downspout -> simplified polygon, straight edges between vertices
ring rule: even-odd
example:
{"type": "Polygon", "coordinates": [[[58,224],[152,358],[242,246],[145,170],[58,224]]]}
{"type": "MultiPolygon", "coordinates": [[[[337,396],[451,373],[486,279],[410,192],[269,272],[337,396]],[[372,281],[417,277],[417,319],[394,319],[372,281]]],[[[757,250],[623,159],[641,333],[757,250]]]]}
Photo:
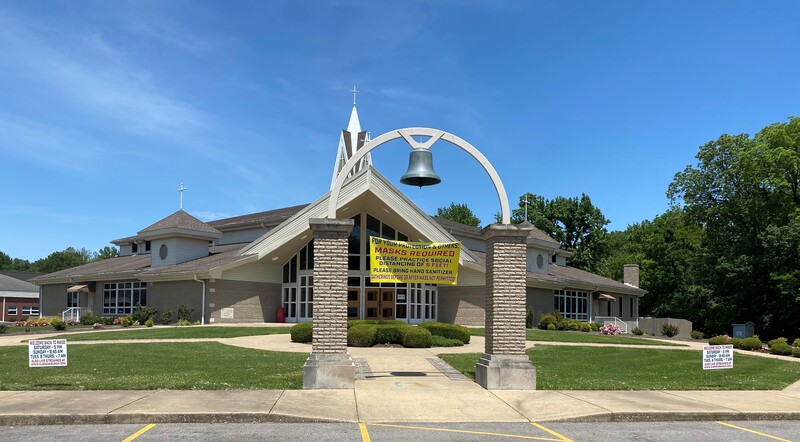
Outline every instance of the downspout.
{"type": "Polygon", "coordinates": [[[205,325],[205,315],[206,293],[206,282],[197,278],[197,274],[194,274],[194,281],[202,283],[201,310],[201,325],[205,325]]]}
{"type": "Polygon", "coordinates": [[[4,295],[3,299],[2,316],[2,322],[5,322],[6,304],[6,298],[4,295]]]}

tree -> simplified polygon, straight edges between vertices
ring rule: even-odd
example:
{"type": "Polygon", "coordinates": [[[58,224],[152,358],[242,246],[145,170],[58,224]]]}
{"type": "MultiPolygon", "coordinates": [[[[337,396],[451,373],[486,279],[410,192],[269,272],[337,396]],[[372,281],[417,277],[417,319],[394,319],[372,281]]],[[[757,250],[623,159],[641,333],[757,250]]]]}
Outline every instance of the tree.
{"type": "Polygon", "coordinates": [[[12,260],[9,255],[5,254],[4,252],[0,251],[0,270],[11,270],[12,260]]]}
{"type": "Polygon", "coordinates": [[[513,210],[511,222],[520,223],[526,220],[541,230],[560,243],[562,247],[575,254],[569,259],[569,264],[575,267],[591,271],[608,255],[608,246],[606,241],[608,232],[605,226],[609,223],[600,210],[592,204],[589,195],[583,194],[579,197],[569,198],[559,196],[552,200],[548,200],[538,195],[527,193],[520,197],[518,209],[513,210]]]}
{"type": "Polygon", "coordinates": [[[45,258],[35,261],[31,266],[31,270],[37,272],[50,273],[81,265],[87,263],[94,256],[84,248],[77,250],[72,247],[69,247],[63,251],[53,252],[45,258]]]}
{"type": "Polygon", "coordinates": [[[118,256],[118,250],[114,247],[106,246],[101,249],[95,254],[95,259],[96,261],[112,258],[118,256]]]}
{"type": "Polygon", "coordinates": [[[476,217],[466,204],[458,204],[452,203],[449,207],[437,209],[437,216],[467,225],[475,227],[479,227],[481,222],[479,218],[476,217]]]}
{"type": "Polygon", "coordinates": [[[777,123],[764,128],[753,138],[747,134],[725,135],[700,147],[697,164],[678,173],[669,188],[668,195],[674,205],[682,205],[689,220],[701,226],[704,232],[702,260],[697,263],[697,282],[704,288],[714,316],[708,319],[706,331],[715,332],[729,331],[730,323],[751,320],[757,323],[762,335],[767,337],[800,335],[800,275],[796,272],[800,265],[800,152],[800,119],[793,117],[786,123],[777,123]]]}

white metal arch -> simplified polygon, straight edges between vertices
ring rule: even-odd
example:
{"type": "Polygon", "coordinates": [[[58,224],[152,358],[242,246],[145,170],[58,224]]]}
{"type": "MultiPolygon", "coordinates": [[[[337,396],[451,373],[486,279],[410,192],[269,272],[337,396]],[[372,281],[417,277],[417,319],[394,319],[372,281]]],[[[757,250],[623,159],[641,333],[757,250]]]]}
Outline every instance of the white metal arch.
{"type": "Polygon", "coordinates": [[[348,174],[365,155],[379,146],[385,143],[402,137],[413,149],[428,149],[439,139],[446,141],[462,149],[476,159],[488,174],[495,188],[501,207],[502,224],[510,224],[510,210],[507,195],[503,184],[494,168],[485,156],[476,148],[464,140],[450,133],[437,129],[417,127],[393,130],[385,133],[367,143],[350,158],[340,171],[331,192],[328,209],[328,219],[335,219],[340,191],[348,174]],[[423,136],[430,137],[426,142],[421,143],[413,139],[412,136],[423,136]]]}

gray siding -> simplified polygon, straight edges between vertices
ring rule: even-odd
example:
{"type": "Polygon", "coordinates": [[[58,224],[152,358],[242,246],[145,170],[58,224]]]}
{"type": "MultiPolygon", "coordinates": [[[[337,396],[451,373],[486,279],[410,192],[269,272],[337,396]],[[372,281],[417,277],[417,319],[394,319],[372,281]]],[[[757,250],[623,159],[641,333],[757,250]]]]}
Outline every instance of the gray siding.
{"type": "Polygon", "coordinates": [[[543,314],[548,313],[554,310],[554,298],[553,291],[549,289],[545,289],[526,287],[526,308],[534,308],[534,321],[543,314]]]}
{"type": "Polygon", "coordinates": [[[60,317],[62,312],[66,309],[66,292],[69,284],[54,284],[52,285],[45,285],[41,286],[42,290],[40,300],[40,315],[49,317],[56,316],[60,317]]]}
{"type": "Polygon", "coordinates": [[[255,228],[257,229],[238,230],[236,231],[224,232],[222,237],[216,241],[217,245],[244,243],[248,243],[253,241],[266,233],[269,230],[265,228],[255,228]]]}
{"type": "Polygon", "coordinates": [[[268,283],[225,280],[217,280],[209,285],[208,289],[214,291],[209,296],[207,314],[213,323],[275,322],[276,318],[276,308],[280,306],[281,296],[281,283],[268,283]],[[222,318],[222,308],[233,308],[233,318],[222,318]]]}
{"type": "Polygon", "coordinates": [[[178,307],[182,304],[195,308],[191,320],[193,321],[200,320],[201,312],[202,284],[195,281],[172,281],[168,282],[148,282],[147,306],[156,308],[160,312],[168,309],[173,312],[173,320],[177,319],[175,313],[178,307]]]}

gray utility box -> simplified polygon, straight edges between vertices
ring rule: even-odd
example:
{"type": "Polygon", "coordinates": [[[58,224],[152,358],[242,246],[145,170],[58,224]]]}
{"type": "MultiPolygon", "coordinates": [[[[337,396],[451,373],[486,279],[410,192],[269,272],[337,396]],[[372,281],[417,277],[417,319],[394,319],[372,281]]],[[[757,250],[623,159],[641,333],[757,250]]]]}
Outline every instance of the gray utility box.
{"type": "Polygon", "coordinates": [[[745,338],[750,337],[754,335],[754,323],[750,321],[742,324],[732,324],[733,330],[732,337],[739,338],[745,338]]]}

